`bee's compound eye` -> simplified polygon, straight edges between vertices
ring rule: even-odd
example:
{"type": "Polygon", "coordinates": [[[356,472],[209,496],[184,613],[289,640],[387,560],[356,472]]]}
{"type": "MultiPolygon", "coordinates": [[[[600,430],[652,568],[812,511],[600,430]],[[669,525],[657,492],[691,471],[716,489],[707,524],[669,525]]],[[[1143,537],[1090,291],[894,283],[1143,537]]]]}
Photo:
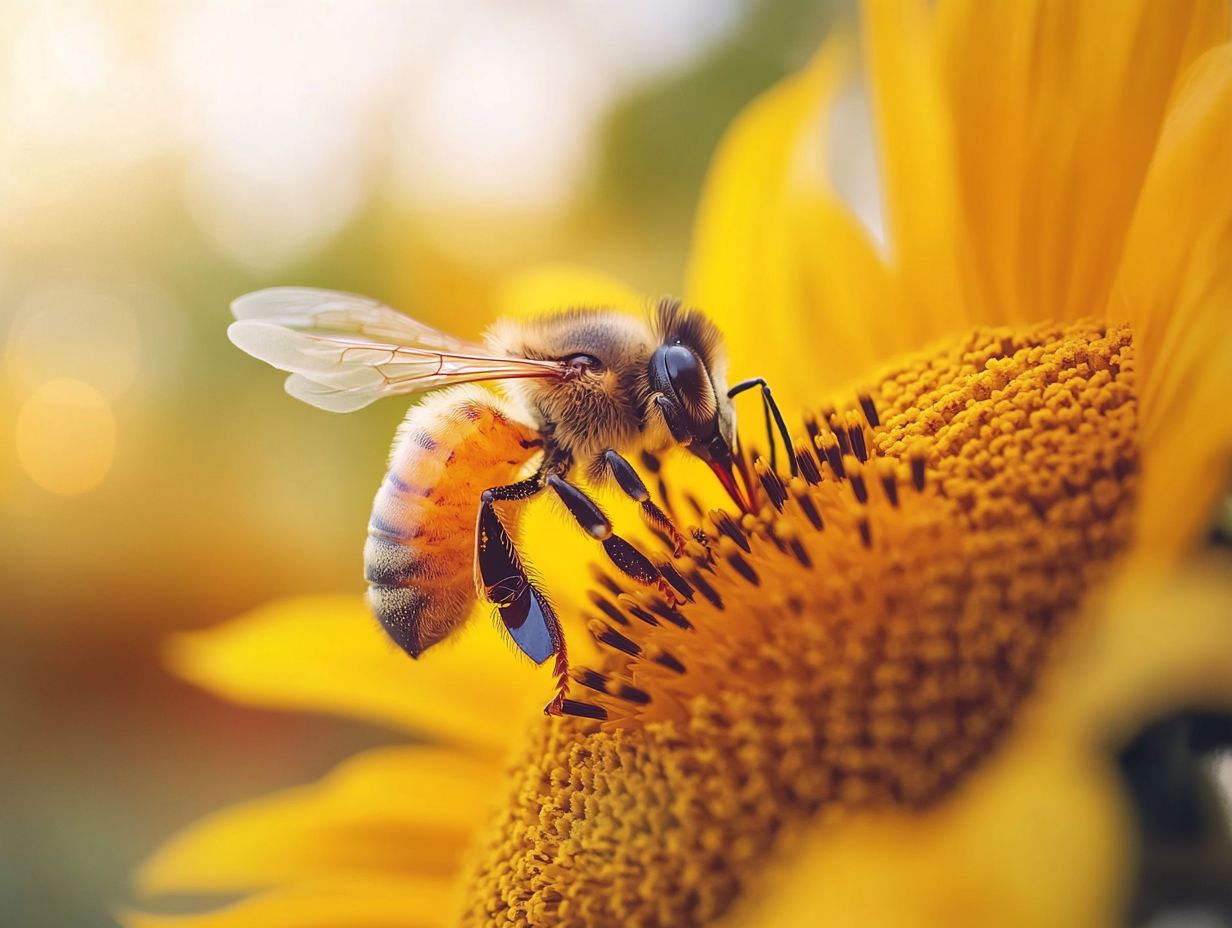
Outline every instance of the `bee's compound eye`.
{"type": "Polygon", "coordinates": [[[564,359],[565,363],[575,376],[597,369],[601,367],[601,363],[598,359],[591,355],[583,353],[579,353],[568,356],[564,359]]]}

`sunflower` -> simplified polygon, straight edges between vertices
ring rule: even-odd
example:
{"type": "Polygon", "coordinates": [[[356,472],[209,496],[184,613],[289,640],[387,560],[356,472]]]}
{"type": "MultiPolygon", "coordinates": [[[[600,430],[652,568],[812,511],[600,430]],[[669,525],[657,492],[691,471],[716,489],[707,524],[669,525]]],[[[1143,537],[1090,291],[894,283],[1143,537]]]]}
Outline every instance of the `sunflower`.
{"type": "MultiPolygon", "coordinates": [[[[1195,575],[1187,561],[1226,480],[1232,451],[1232,186],[1232,57],[1225,2],[869,3],[862,56],[877,132],[888,244],[876,245],[826,178],[824,130],[834,93],[849,71],[842,43],[830,42],[805,70],[758,98],[731,127],[713,163],[701,205],[685,293],[726,331],[735,372],[767,376],[795,426],[795,472],[757,460],[761,510],[741,518],[715,507],[675,460],[656,475],[666,500],[697,523],[697,541],[672,567],[682,606],[585,565],[593,552],[552,513],[530,512],[526,547],[574,623],[575,691],[596,718],[543,718],[546,677],[516,662],[489,627],[470,627],[457,645],[412,665],[385,646],[356,597],[285,600],[171,647],[178,672],[237,701],[341,713],[398,726],[421,742],[359,754],[319,783],[223,811],[168,842],[137,875],[142,893],[232,893],[239,901],[193,917],[128,916],[131,926],[289,926],[967,924],[1081,926],[1122,923],[1147,859],[1142,823],[1116,762],[1150,725],[1187,710],[1232,710],[1232,599],[1225,565],[1195,575]]],[[[504,314],[577,303],[639,304],[622,284],[583,271],[551,267],[513,281],[497,303],[504,314]]]]}

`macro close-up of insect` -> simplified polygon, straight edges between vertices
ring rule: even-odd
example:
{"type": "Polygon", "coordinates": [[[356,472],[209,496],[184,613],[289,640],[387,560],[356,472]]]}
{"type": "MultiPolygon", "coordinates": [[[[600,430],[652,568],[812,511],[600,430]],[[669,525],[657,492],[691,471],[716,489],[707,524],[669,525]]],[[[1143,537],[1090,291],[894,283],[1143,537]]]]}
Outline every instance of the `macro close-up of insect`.
{"type": "Polygon", "coordinates": [[[320,409],[349,413],[387,396],[439,391],[411,408],[399,429],[370,517],[363,559],[370,607],[390,637],[414,658],[464,625],[477,596],[491,602],[516,646],[536,664],[555,656],[556,695],[544,710],[549,714],[586,714],[587,706],[567,699],[569,669],[566,643],[548,591],[541,588],[515,544],[518,504],[550,489],[621,573],[674,599],[678,594],[663,568],[616,532],[599,504],[573,478],[579,471],[590,483],[613,486],[639,504],[644,519],[670,539],[678,557],[686,540],[629,462],[629,456],[681,447],[705,462],[741,511],[751,511],[756,490],[736,438],[732,398],[749,389],[760,388],[772,450],[776,428],[790,453],[790,435],[765,380],[756,377],[727,388],[723,335],[704,315],[671,299],[661,299],[647,319],[604,308],[569,308],[528,320],[499,320],[486,332],[486,345],[469,344],[366,297],[331,291],[291,287],[261,290],[235,300],[229,338],[243,351],[289,373],[287,393],[320,409]],[[482,381],[499,381],[504,397],[475,385],[482,381]]]}

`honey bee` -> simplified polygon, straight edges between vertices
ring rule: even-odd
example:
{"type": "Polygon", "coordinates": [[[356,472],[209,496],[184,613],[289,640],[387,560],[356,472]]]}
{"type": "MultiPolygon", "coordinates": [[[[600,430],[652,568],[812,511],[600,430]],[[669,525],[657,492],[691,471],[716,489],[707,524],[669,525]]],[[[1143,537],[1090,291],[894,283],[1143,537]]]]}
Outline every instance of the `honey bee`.
{"type": "Polygon", "coordinates": [[[733,396],[760,387],[772,454],[775,446],[772,418],[795,470],[787,429],[765,381],[758,377],[727,388],[723,337],[709,318],[666,298],[645,319],[604,308],[572,308],[525,321],[499,320],[485,334],[486,345],[467,343],[362,296],[308,288],[271,288],[236,299],[228,336],[241,350],[290,374],[284,385],[290,395],[322,409],[348,413],[386,396],[438,391],[411,407],[399,429],[370,515],[364,561],[370,607],[389,636],[414,659],[465,623],[478,596],[493,604],[515,645],[537,664],[555,656],[556,693],[544,712],[586,714],[586,704],[568,700],[568,654],[557,614],[514,546],[519,502],[551,490],[585,532],[598,541],[615,567],[638,582],[677,595],[659,567],[617,533],[599,505],[572,480],[579,470],[594,484],[612,484],[639,504],[643,517],[673,540],[678,557],[686,542],[670,517],[653,499],[627,456],[681,447],[706,462],[741,511],[752,510],[755,486],[737,449],[733,396]],[[476,384],[498,380],[503,397],[476,384]]]}

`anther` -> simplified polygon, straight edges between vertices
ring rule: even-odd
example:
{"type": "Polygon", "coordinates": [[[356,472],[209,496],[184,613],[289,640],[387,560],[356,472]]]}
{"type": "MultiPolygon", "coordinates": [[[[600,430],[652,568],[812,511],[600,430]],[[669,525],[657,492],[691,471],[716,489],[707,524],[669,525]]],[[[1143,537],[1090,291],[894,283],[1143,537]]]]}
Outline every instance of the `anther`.
{"type": "Polygon", "coordinates": [[[913,485],[917,491],[922,491],[925,486],[925,459],[923,455],[917,453],[911,457],[910,463],[911,467],[913,485]]]}
{"type": "Polygon", "coordinates": [[[573,699],[566,698],[561,701],[559,708],[560,712],[566,715],[595,720],[605,720],[609,717],[604,707],[573,699]]]}
{"type": "Polygon", "coordinates": [[[695,570],[690,573],[689,577],[695,587],[712,606],[721,611],[725,608],[724,603],[720,595],[706,579],[700,570],[695,570]]]}
{"type": "Polygon", "coordinates": [[[797,503],[814,529],[819,530],[824,529],[824,523],[820,514],[809,493],[801,487],[800,491],[794,494],[797,503]]]}
{"type": "Polygon", "coordinates": [[[833,412],[829,418],[829,426],[837,441],[842,454],[851,454],[852,450],[846,428],[841,423],[837,414],[833,412]]]}
{"type": "Polygon", "coordinates": [[[618,596],[624,592],[623,588],[611,577],[596,565],[592,563],[590,569],[592,579],[614,596],[618,596]]]}
{"type": "Polygon", "coordinates": [[[812,569],[812,561],[799,539],[792,539],[789,544],[789,548],[799,563],[804,567],[808,569],[812,569]]]}
{"type": "Polygon", "coordinates": [[[820,433],[820,426],[816,416],[812,413],[806,413],[804,417],[804,425],[811,441],[815,443],[820,433]]]}
{"type": "Polygon", "coordinates": [[[743,531],[734,519],[725,510],[712,510],[710,516],[718,531],[729,538],[747,553],[752,553],[748,540],[743,531]]]}
{"type": "Polygon", "coordinates": [[[680,613],[675,609],[662,603],[656,602],[651,602],[649,606],[652,612],[670,623],[680,628],[688,630],[694,626],[680,613]]]}
{"type": "Polygon", "coordinates": [[[827,433],[819,436],[815,443],[824,454],[833,472],[838,479],[844,479],[846,475],[843,459],[843,451],[834,433],[827,433]]]}
{"type": "Polygon", "coordinates": [[[850,446],[855,457],[862,463],[868,461],[868,455],[863,428],[857,423],[852,423],[848,429],[848,434],[850,446]]]}
{"type": "Polygon", "coordinates": [[[760,586],[760,577],[752,566],[738,551],[729,551],[726,556],[729,563],[741,576],[754,586],[760,586]]]}
{"type": "Polygon", "coordinates": [[[810,485],[815,485],[821,482],[822,477],[817,461],[809,449],[802,444],[796,446],[794,450],[800,474],[810,485]]]}
{"type": "Polygon", "coordinates": [[[862,505],[868,503],[869,497],[866,484],[863,475],[859,473],[854,473],[850,475],[850,481],[855,498],[862,505]]]}
{"type": "Polygon", "coordinates": [[[606,627],[597,637],[598,641],[611,647],[631,657],[638,657],[641,653],[641,647],[635,642],[611,627],[606,627]]]}
{"type": "Polygon", "coordinates": [[[893,507],[897,508],[899,504],[897,480],[893,473],[884,473],[881,478],[881,483],[888,501],[893,507]]]}
{"type": "Polygon", "coordinates": [[[597,671],[590,669],[584,669],[572,675],[574,680],[581,685],[600,693],[606,694],[609,692],[608,685],[608,680],[605,675],[597,671]]]}
{"type": "Polygon", "coordinates": [[[651,452],[643,451],[641,454],[641,461],[646,470],[653,474],[658,474],[662,466],[660,459],[651,452]]]}
{"type": "Polygon", "coordinates": [[[626,607],[632,615],[646,624],[653,626],[658,626],[659,622],[655,617],[640,606],[630,602],[626,602],[626,607]]]}
{"type": "Polygon", "coordinates": [[[658,565],[661,574],[686,601],[692,602],[694,597],[694,590],[676,568],[671,563],[663,563],[658,565]]]}
{"type": "Polygon", "coordinates": [[[871,547],[871,527],[867,518],[861,518],[857,523],[862,545],[866,548],[871,547]]]}
{"type": "Polygon", "coordinates": [[[787,496],[786,488],[780,476],[769,468],[761,458],[755,462],[755,469],[762,487],[770,501],[777,511],[782,512],[787,496]]]}
{"type": "Polygon", "coordinates": [[[649,693],[639,688],[626,684],[622,684],[619,689],[614,695],[628,702],[643,705],[651,702],[651,697],[649,693]]]}
{"type": "Polygon", "coordinates": [[[589,598],[592,604],[597,608],[608,618],[617,624],[622,625],[628,625],[629,623],[627,618],[624,614],[617,606],[595,591],[589,592],[589,598]]]}
{"type": "Polygon", "coordinates": [[[686,668],[682,662],[669,652],[665,651],[661,651],[654,659],[655,662],[679,674],[686,674],[686,668]]]}
{"type": "Polygon", "coordinates": [[[873,399],[869,393],[862,391],[858,394],[858,399],[862,410],[870,427],[877,428],[880,424],[879,416],[875,405],[873,399]]]}

